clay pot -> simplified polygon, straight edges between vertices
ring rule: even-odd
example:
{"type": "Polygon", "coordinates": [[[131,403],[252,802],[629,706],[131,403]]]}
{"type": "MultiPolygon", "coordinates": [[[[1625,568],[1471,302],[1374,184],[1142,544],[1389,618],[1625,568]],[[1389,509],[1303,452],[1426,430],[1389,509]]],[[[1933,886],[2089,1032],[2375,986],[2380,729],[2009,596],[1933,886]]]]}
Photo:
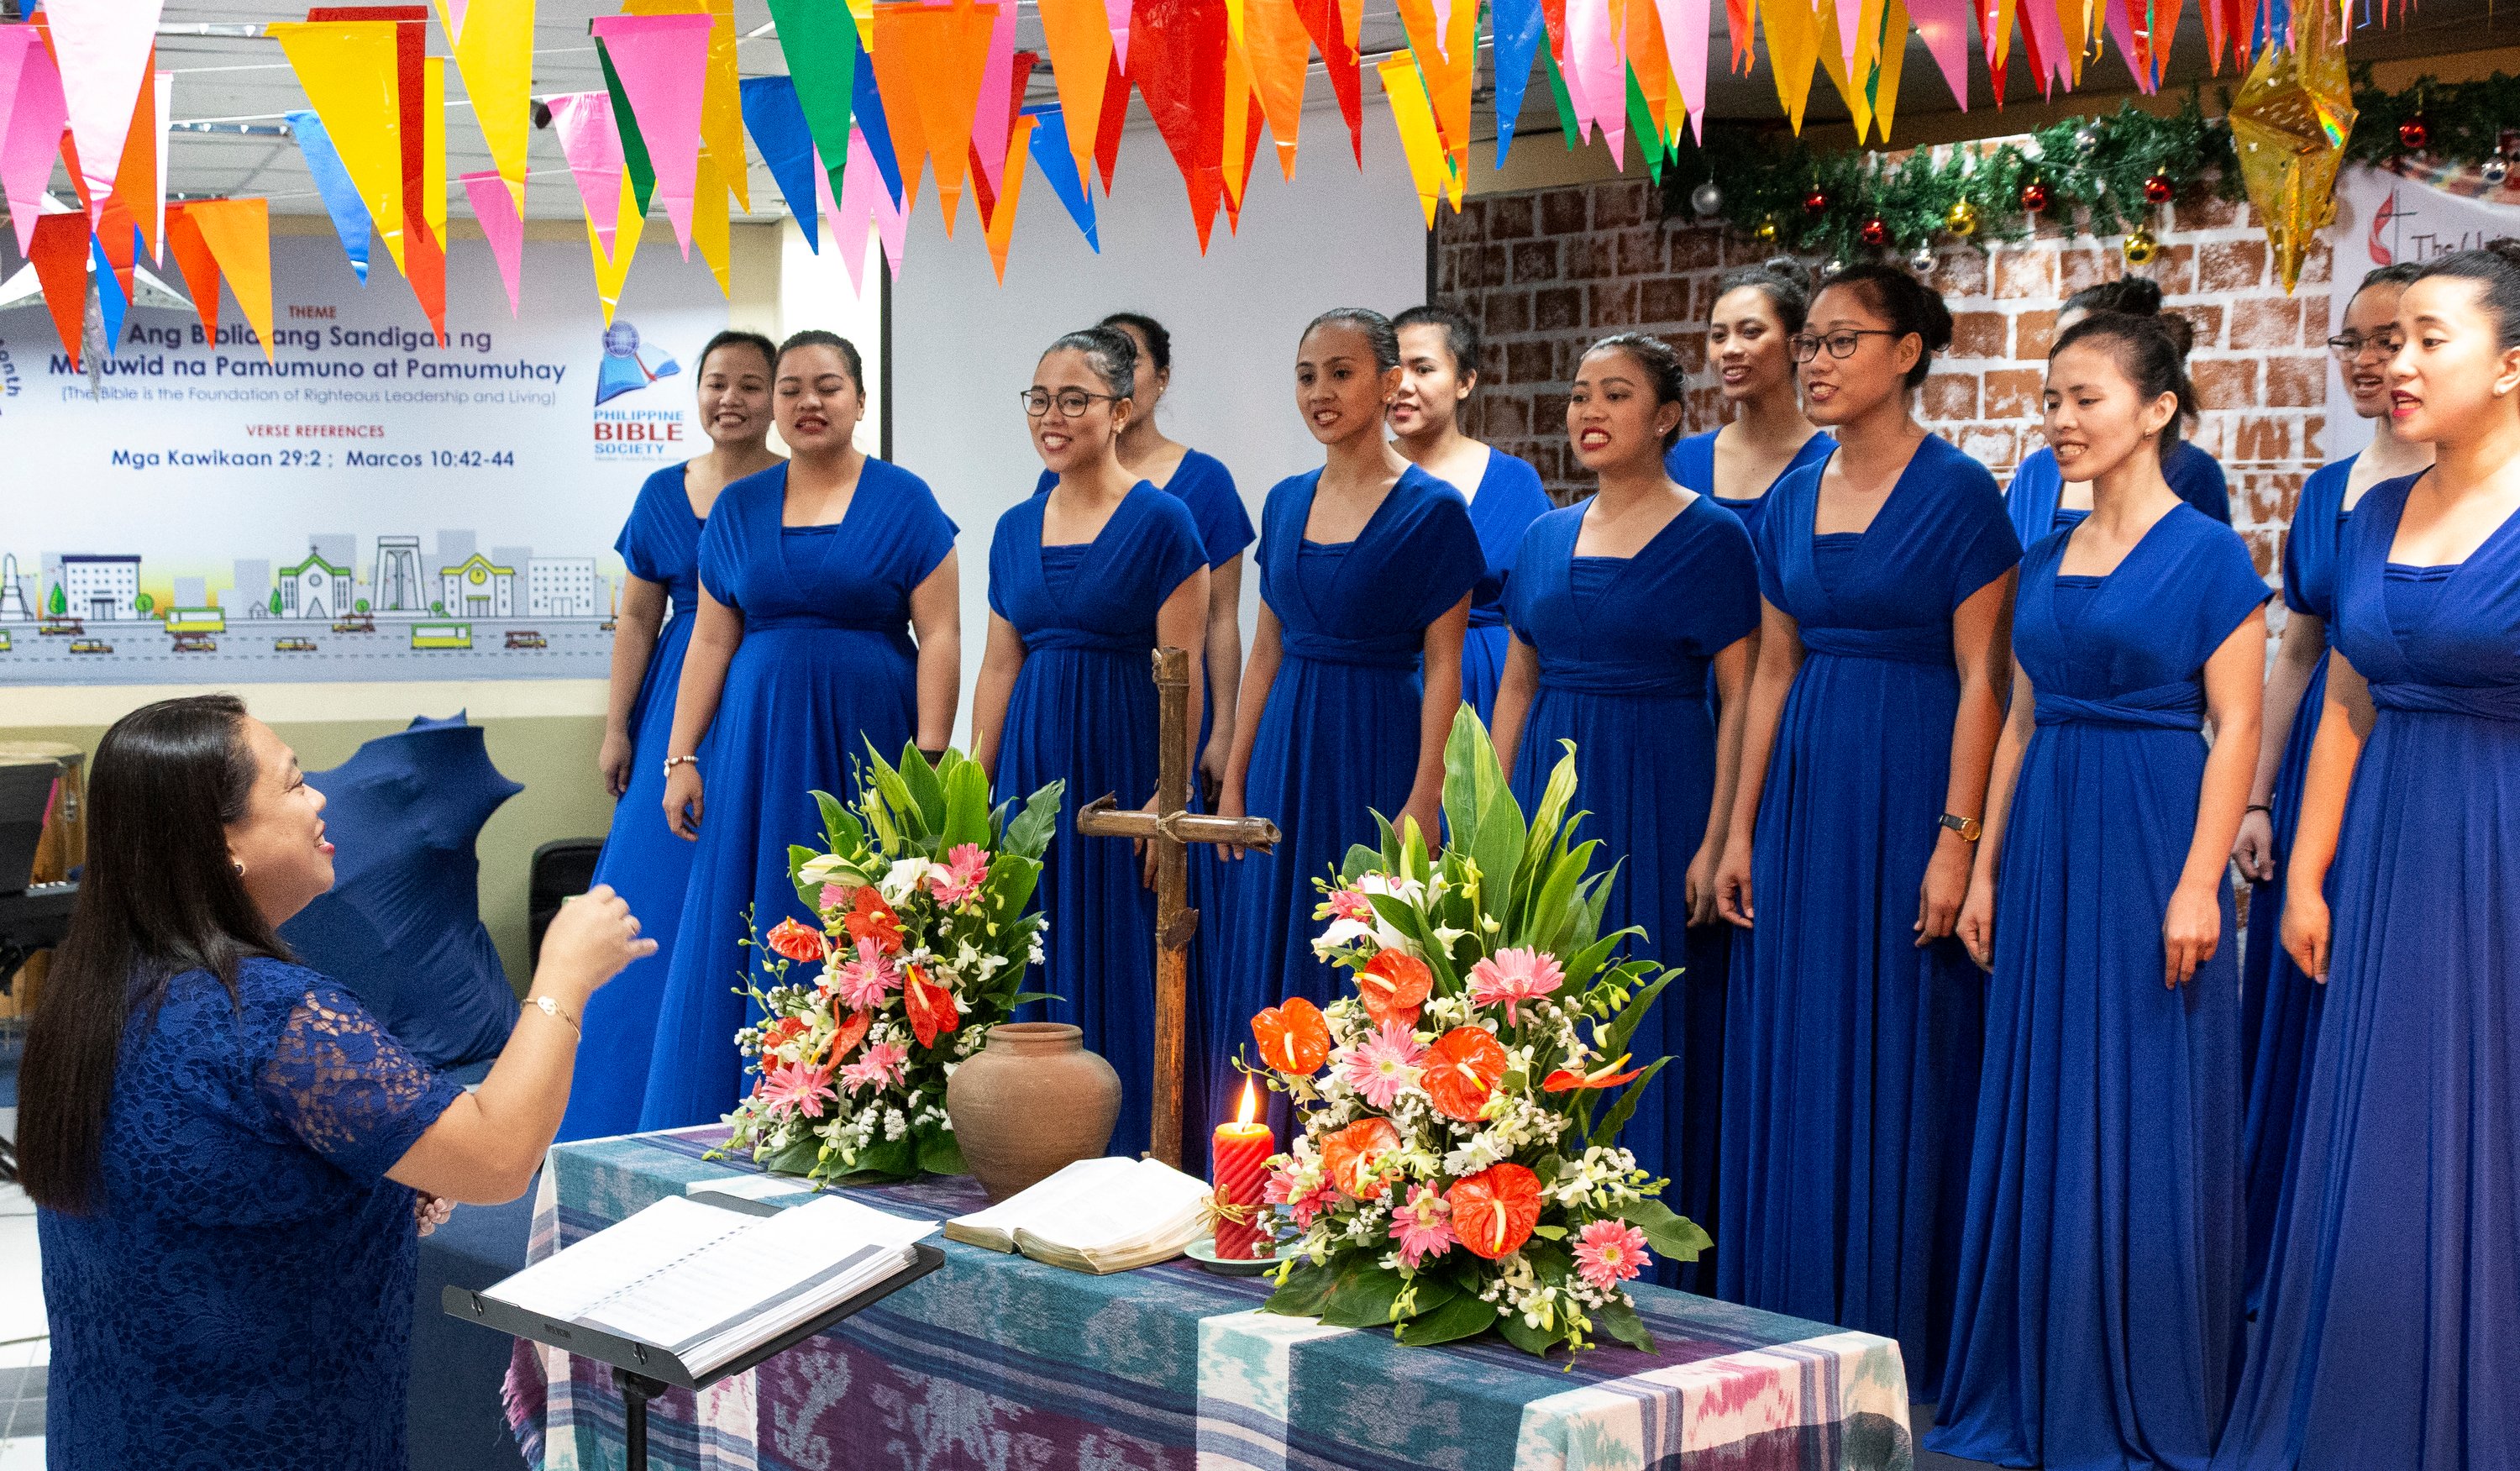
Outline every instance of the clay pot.
{"type": "Polygon", "coordinates": [[[1081,1029],[1071,1023],[1003,1023],[993,1029],[983,1049],[959,1065],[948,1083],[946,1105],[966,1165],[993,1202],[1007,1198],[1077,1160],[1102,1156],[1110,1141],[1120,1103],[1121,1086],[1115,1071],[1102,1055],[1083,1049],[1081,1029]]]}

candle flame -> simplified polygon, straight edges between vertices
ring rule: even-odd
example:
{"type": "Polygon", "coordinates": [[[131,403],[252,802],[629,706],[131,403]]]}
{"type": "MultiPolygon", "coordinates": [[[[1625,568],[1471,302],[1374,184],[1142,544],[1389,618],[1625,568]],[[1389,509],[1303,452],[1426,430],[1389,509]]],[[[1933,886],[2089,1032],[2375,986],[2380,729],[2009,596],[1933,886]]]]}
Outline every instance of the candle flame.
{"type": "Polygon", "coordinates": [[[1256,1087],[1252,1081],[1246,1079],[1238,1122],[1241,1125],[1247,1126],[1253,1123],[1257,1110],[1256,1087]]]}

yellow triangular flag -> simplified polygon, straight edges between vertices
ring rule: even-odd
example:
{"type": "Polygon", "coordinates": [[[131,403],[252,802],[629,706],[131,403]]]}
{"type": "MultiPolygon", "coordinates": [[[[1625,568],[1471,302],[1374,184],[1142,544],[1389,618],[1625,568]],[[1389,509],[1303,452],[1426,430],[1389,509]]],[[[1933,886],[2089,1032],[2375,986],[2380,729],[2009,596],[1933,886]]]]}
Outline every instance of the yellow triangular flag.
{"type": "Polygon", "coordinates": [[[625,172],[619,191],[612,253],[608,257],[590,220],[589,237],[605,326],[610,327],[645,221],[636,201],[635,192],[625,172]]]}
{"type": "Polygon", "coordinates": [[[696,177],[696,195],[693,221],[693,243],[713,274],[722,295],[730,295],[731,221],[729,206],[729,191],[717,169],[714,156],[705,147],[699,156],[696,177]]]}
{"type": "MultiPolygon", "coordinates": [[[[462,34],[453,47],[453,58],[480,131],[497,169],[522,211],[531,123],[531,81],[535,0],[474,0],[468,8],[462,34]]],[[[438,0],[441,22],[447,21],[446,0],[438,0]]]]}
{"type": "MultiPolygon", "coordinates": [[[[279,41],[342,165],[371,214],[375,233],[399,270],[403,269],[405,252],[396,22],[272,22],[265,27],[266,35],[279,41]]],[[[483,8],[494,15],[501,7],[493,3],[483,8]]],[[[485,28],[474,16],[473,32],[485,28]]]]}
{"type": "Polygon", "coordinates": [[[1414,57],[1406,49],[1382,61],[1377,67],[1382,86],[1391,104],[1392,114],[1428,230],[1433,228],[1437,207],[1446,191],[1448,160],[1436,127],[1428,93],[1414,57]]]}
{"type": "Polygon", "coordinates": [[[1885,146],[1889,143],[1906,52],[1911,21],[1904,0],[1888,0],[1879,51],[1880,55],[1873,92],[1874,120],[1879,141],[1885,146]]]}
{"type": "Polygon", "coordinates": [[[731,190],[738,207],[749,213],[749,192],[741,111],[740,78],[734,0],[711,0],[712,28],[710,33],[707,81],[703,104],[702,134],[703,149],[720,160],[717,171],[721,189],[731,190]]]}
{"type": "Polygon", "coordinates": [[[1797,136],[1804,120],[1821,43],[1817,20],[1807,0],[1758,0],[1758,21],[1763,33],[1779,101],[1797,136]]]}
{"type": "Polygon", "coordinates": [[[423,213],[441,253],[445,250],[449,213],[445,116],[446,95],[446,58],[428,57],[424,60],[425,86],[423,182],[423,213]]]}
{"type": "Polygon", "coordinates": [[[1853,126],[1858,140],[1865,138],[1871,125],[1871,109],[1862,87],[1851,82],[1839,30],[1840,22],[1835,0],[1818,0],[1817,15],[1820,33],[1819,64],[1850,111],[1853,126]]]}

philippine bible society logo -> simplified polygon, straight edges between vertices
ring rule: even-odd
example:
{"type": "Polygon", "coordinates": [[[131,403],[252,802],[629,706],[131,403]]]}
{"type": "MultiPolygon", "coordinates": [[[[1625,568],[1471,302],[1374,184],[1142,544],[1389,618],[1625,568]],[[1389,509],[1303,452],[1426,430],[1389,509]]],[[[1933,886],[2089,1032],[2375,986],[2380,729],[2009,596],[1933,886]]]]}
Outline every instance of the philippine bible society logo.
{"type": "Polygon", "coordinates": [[[594,455],[602,460],[665,460],[686,458],[691,452],[687,410],[683,406],[606,407],[680,371],[678,362],[660,347],[644,344],[634,324],[617,318],[602,335],[602,355],[597,373],[591,426],[594,455]]]}

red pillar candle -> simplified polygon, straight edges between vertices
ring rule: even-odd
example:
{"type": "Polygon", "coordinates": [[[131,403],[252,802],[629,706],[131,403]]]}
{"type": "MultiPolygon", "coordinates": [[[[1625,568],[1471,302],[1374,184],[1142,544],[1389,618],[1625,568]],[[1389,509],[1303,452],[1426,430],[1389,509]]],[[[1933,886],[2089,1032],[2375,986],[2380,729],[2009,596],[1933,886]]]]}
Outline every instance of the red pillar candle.
{"type": "Polygon", "coordinates": [[[1274,1134],[1266,1122],[1254,1122],[1257,1106],[1256,1090],[1247,1081],[1238,1122],[1218,1125],[1213,1135],[1211,1180],[1218,1212],[1214,1229],[1214,1249],[1223,1260],[1250,1260],[1271,1255],[1273,1233],[1261,1205],[1268,1161],[1277,1152],[1274,1134]],[[1242,1217],[1238,1223],[1229,1218],[1229,1213],[1242,1217]]]}

